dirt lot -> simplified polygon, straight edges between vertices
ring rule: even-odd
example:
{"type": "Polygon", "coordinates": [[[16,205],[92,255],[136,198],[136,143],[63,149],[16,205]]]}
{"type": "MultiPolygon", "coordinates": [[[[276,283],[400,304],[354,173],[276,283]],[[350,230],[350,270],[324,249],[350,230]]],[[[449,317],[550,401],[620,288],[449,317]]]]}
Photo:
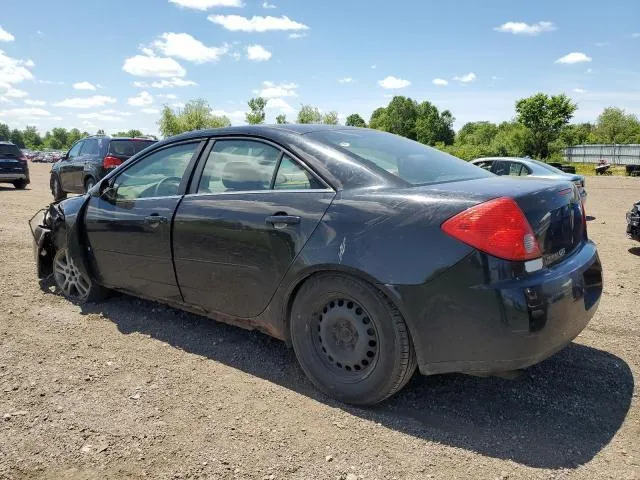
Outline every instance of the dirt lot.
{"type": "Polygon", "coordinates": [[[318,394],[302,374],[291,352],[281,343],[256,332],[249,332],[123,295],[83,309],[41,288],[36,280],[27,217],[50,200],[47,165],[34,164],[30,189],[22,192],[0,186],[0,417],[0,478],[200,478],[277,479],[476,478],[480,479],[559,478],[640,479],[640,407],[635,379],[640,373],[640,245],[624,238],[624,213],[640,196],[640,179],[617,177],[588,179],[589,234],[598,243],[606,275],[605,292],[597,315],[575,343],[542,364],[528,370],[516,381],[455,375],[416,377],[402,392],[375,409],[349,408],[318,394]]]}

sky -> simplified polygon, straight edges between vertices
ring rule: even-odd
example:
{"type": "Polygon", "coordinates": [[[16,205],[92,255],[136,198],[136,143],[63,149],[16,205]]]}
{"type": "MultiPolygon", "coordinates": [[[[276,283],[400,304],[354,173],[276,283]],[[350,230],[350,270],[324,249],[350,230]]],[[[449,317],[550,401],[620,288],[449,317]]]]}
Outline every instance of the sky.
{"type": "Polygon", "coordinates": [[[157,122],[162,105],[178,108],[191,99],[206,98],[215,113],[228,115],[233,124],[243,124],[247,99],[259,95],[267,98],[267,123],[283,112],[292,122],[301,104],[311,104],[325,111],[337,111],[342,122],[350,113],[359,113],[367,120],[374,109],[387,104],[394,95],[403,95],[453,111],[456,129],[470,121],[486,120],[498,122],[513,118],[515,100],[539,92],[568,94],[579,105],[573,121],[594,121],[605,107],[616,106],[640,115],[640,0],[611,0],[607,2],[561,0],[453,0],[435,2],[430,0],[157,0],[60,0],[0,1],[0,121],[16,129],[33,124],[42,132],[55,127],[77,128],[93,133],[99,128],[111,133],[134,128],[157,135],[157,122]]]}

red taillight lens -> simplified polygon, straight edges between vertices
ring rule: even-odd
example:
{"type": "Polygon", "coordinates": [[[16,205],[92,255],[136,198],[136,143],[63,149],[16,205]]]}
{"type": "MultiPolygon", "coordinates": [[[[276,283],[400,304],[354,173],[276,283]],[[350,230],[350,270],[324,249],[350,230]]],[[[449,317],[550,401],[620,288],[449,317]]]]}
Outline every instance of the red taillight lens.
{"type": "Polygon", "coordinates": [[[107,169],[111,168],[115,168],[123,163],[120,159],[113,156],[107,155],[103,160],[103,168],[107,169]]]}
{"type": "Polygon", "coordinates": [[[524,261],[533,259],[541,256],[540,248],[530,225],[517,203],[511,198],[504,197],[479,204],[464,211],[445,221],[441,227],[444,232],[460,241],[488,254],[501,258],[514,261],[524,261]]]}

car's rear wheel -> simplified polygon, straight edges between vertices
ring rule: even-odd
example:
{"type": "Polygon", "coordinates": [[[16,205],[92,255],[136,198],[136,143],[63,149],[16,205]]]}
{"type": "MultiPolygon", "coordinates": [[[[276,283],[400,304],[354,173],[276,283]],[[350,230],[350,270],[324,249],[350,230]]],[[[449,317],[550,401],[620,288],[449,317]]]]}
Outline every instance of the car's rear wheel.
{"type": "Polygon", "coordinates": [[[21,190],[26,188],[27,184],[26,180],[16,180],[18,181],[14,181],[13,184],[15,188],[21,190]]]}
{"type": "Polygon", "coordinates": [[[320,390],[341,401],[352,404],[371,405],[382,401],[400,390],[412,376],[416,367],[416,357],[407,327],[397,308],[379,291],[364,281],[340,274],[321,274],[308,280],[297,293],[291,311],[291,335],[293,347],[303,371],[320,390]]]}
{"type": "Polygon", "coordinates": [[[67,249],[68,248],[61,248],[55,253],[53,264],[53,272],[56,285],[66,298],[78,303],[85,303],[98,301],[104,298],[106,294],[106,289],[92,281],[92,279],[78,269],[67,249]]]}
{"type": "Polygon", "coordinates": [[[51,179],[50,184],[51,191],[55,201],[59,201],[65,199],[67,196],[66,192],[63,191],[59,180],[56,175],[52,175],[51,179]]]}
{"type": "Polygon", "coordinates": [[[84,184],[85,189],[85,193],[89,191],[95,184],[96,183],[94,178],[89,176],[89,177],[86,178],[84,184]]]}

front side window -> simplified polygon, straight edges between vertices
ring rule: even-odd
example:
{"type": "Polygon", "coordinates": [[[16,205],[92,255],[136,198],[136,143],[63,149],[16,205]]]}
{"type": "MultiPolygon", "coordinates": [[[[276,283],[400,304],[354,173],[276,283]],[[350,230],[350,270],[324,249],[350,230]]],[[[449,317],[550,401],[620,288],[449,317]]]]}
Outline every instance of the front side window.
{"type": "Polygon", "coordinates": [[[195,143],[181,144],[160,150],[147,156],[117,176],[114,183],[118,200],[134,200],[140,198],[159,197],[177,195],[179,186],[190,162],[200,143],[195,143]]]}
{"type": "Polygon", "coordinates": [[[373,170],[382,170],[395,176],[412,185],[422,185],[443,182],[467,180],[492,176],[491,174],[478,168],[474,165],[441,151],[412,140],[392,134],[369,129],[347,130],[330,130],[313,131],[306,135],[348,155],[353,159],[373,170]]]}
{"type": "Polygon", "coordinates": [[[84,143],[83,141],[80,141],[74,145],[70,150],[68,154],[68,159],[72,159],[78,156],[82,147],[84,143]]]}
{"type": "Polygon", "coordinates": [[[271,188],[271,183],[276,166],[281,154],[280,150],[264,143],[251,140],[218,140],[214,145],[206,161],[198,187],[197,193],[216,193],[238,191],[246,191],[267,190],[271,188]]]}

